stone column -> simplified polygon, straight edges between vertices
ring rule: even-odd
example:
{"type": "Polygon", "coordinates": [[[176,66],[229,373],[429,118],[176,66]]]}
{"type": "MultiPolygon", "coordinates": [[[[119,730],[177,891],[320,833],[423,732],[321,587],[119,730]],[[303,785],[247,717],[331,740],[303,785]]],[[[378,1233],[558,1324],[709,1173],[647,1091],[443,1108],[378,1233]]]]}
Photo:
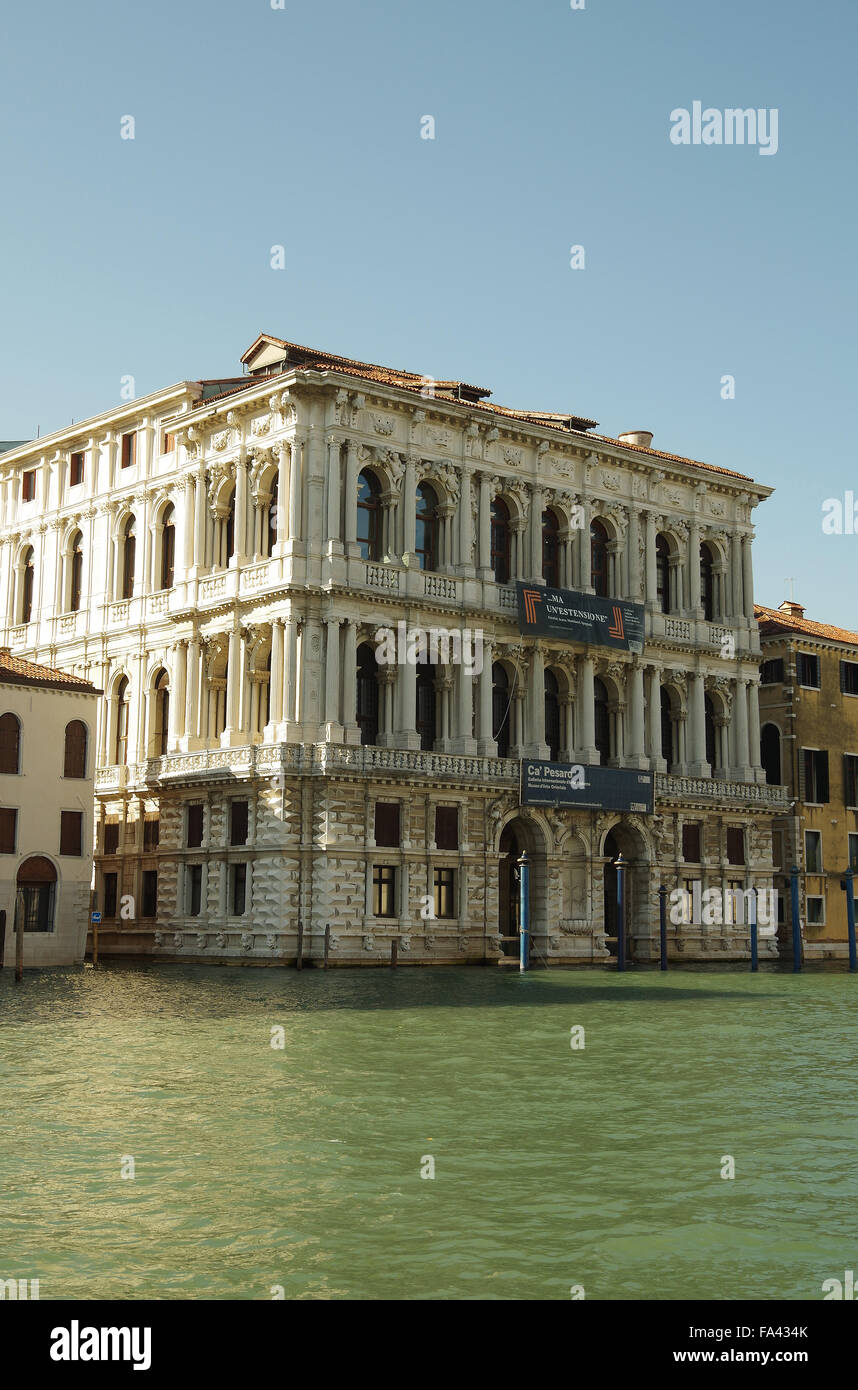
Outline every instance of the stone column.
{"type": "Polygon", "coordinates": [[[283,714],[285,738],[294,740],[298,735],[297,720],[297,618],[289,614],[284,620],[283,714]]]}
{"type": "Polygon", "coordinates": [[[524,743],[524,714],[525,692],[519,685],[515,687],[511,704],[512,727],[511,732],[512,736],[509,756],[513,758],[520,758],[525,756],[524,743]]]}
{"type": "Polygon", "coordinates": [[[173,649],[173,659],[170,686],[168,744],[168,751],[174,751],[185,732],[187,672],[188,649],[186,641],[179,641],[173,649]]]}
{"type": "Polygon", "coordinates": [[[700,552],[701,542],[699,522],[695,513],[690,525],[688,548],[688,585],[689,607],[693,617],[702,618],[700,574],[700,552]]]}
{"type": "Polygon", "coordinates": [[[545,735],[545,696],[544,673],[544,652],[537,645],[532,652],[529,675],[528,694],[525,710],[526,726],[523,739],[525,750],[525,756],[543,760],[548,760],[550,754],[545,735]]]}
{"type": "Polygon", "coordinates": [[[749,722],[749,760],[753,773],[753,780],[760,782],[765,782],[765,775],[761,765],[760,713],[759,706],[759,682],[751,679],[748,683],[749,722]]]}
{"type": "Polygon", "coordinates": [[[479,527],[480,525],[478,564],[478,578],[484,581],[491,581],[494,577],[491,562],[491,476],[481,471],[479,475],[479,527]]]}
{"type": "Polygon", "coordinates": [[[269,725],[275,728],[283,720],[283,660],[284,656],[283,623],[280,618],[273,618],[272,623],[271,654],[269,717],[269,725]]]}
{"type": "Polygon", "coordinates": [[[396,684],[397,666],[389,665],[380,667],[378,675],[379,687],[379,745],[383,747],[396,747],[394,729],[394,705],[396,684]]]}
{"type": "Polygon", "coordinates": [[[204,466],[201,466],[195,479],[194,528],[194,551],[193,564],[195,573],[199,574],[206,568],[206,478],[204,466]]]}
{"type": "Polygon", "coordinates": [[[472,488],[472,469],[463,466],[460,477],[459,520],[459,554],[456,569],[458,573],[466,577],[474,577],[475,569],[472,563],[473,533],[473,521],[471,508],[472,488]]]}
{"type": "Polygon", "coordinates": [[[539,485],[534,485],[531,491],[530,500],[530,543],[529,570],[526,577],[535,582],[544,582],[542,571],[542,519],[544,508],[544,495],[543,490],[539,485]]]}
{"type": "Polygon", "coordinates": [[[183,745],[185,750],[199,746],[200,733],[199,722],[199,705],[200,683],[201,655],[199,638],[195,636],[188,641],[186,686],[187,694],[187,707],[183,745]]]}
{"type": "Polygon", "coordinates": [[[643,669],[637,661],[626,671],[629,684],[629,741],[626,760],[626,765],[641,769],[648,767],[644,751],[644,678],[643,669]]]}
{"type": "Polygon", "coordinates": [[[734,533],[730,538],[732,594],[729,614],[725,611],[725,616],[729,616],[733,624],[739,622],[744,611],[742,582],[743,574],[742,537],[734,533]]]}
{"type": "Polygon", "coordinates": [[[247,463],[244,449],[242,449],[236,462],[235,518],[234,535],[234,551],[233,556],[228,563],[233,567],[240,567],[246,562],[247,556],[246,530],[247,526],[247,463]]]}
{"type": "Polygon", "coordinates": [[[688,701],[690,748],[690,757],[688,767],[689,774],[695,776],[708,776],[711,772],[706,756],[704,689],[704,678],[700,672],[690,672],[688,678],[688,701]]]}
{"type": "Polygon", "coordinates": [[[646,513],[645,533],[646,599],[647,611],[654,612],[658,606],[657,592],[656,537],[655,515],[651,510],[646,513]]]}
{"type": "Polygon", "coordinates": [[[591,504],[587,498],[582,497],[581,501],[582,513],[582,526],[578,548],[578,588],[583,591],[592,590],[592,563],[590,533],[591,517],[591,504]]]}
{"type": "Polygon", "coordinates": [[[627,564],[628,570],[628,596],[634,601],[640,601],[640,560],[639,537],[639,515],[636,504],[632,502],[628,510],[629,521],[628,534],[627,564]]]}
{"type": "Polygon", "coordinates": [[[478,746],[473,734],[473,703],[474,677],[469,672],[461,660],[455,671],[456,710],[455,733],[452,742],[452,752],[470,756],[476,755],[478,746]]]}
{"type": "Polygon", "coordinates": [[[289,506],[287,539],[294,542],[301,537],[302,483],[302,442],[297,435],[291,442],[290,447],[289,506]]]}
{"type": "Polygon", "coordinates": [[[511,544],[511,568],[510,581],[524,579],[526,564],[524,553],[524,543],[525,523],[522,518],[516,518],[510,522],[511,544]]]}
{"type": "Polygon", "coordinates": [[[356,539],[357,523],[357,498],[359,469],[357,444],[351,438],[347,443],[346,475],[344,503],[344,524],[346,552],[350,556],[358,556],[360,552],[356,539]]]}
{"type": "Polygon", "coordinates": [[[341,442],[337,436],[329,435],[327,442],[328,454],[327,477],[327,536],[329,553],[343,554],[343,549],[340,530],[341,496],[341,442]]]}
{"type": "Polygon", "coordinates": [[[239,724],[240,692],[242,676],[242,646],[240,630],[234,625],[229,635],[226,700],[226,719],[225,726],[221,739],[221,746],[229,747],[236,743],[239,724]]]}
{"type": "Polygon", "coordinates": [[[276,533],[274,551],[274,557],[283,555],[288,534],[288,528],[289,462],[291,455],[290,445],[281,442],[278,451],[276,533]]]}
{"type": "Polygon", "coordinates": [[[735,738],[735,764],[733,775],[737,780],[745,782],[754,780],[750,763],[748,743],[748,682],[746,678],[740,677],[735,680],[735,693],[733,705],[734,732],[735,738]]]}
{"type": "Polygon", "coordinates": [[[342,739],[342,724],[339,717],[340,679],[340,618],[327,618],[325,622],[326,632],[325,659],[325,708],[326,740],[339,743],[342,739]]]}
{"type": "MultiPolygon", "coordinates": [[[[647,672],[648,680],[647,703],[648,737],[648,751],[651,764],[655,771],[670,771],[662,754],[661,737],[661,681],[659,667],[649,666],[647,672]]],[[[678,750],[674,751],[678,762],[678,750]]]]}
{"type": "Polygon", "coordinates": [[[744,604],[743,615],[750,625],[754,620],[754,605],[752,555],[752,535],[743,535],[741,543],[742,553],[743,591],[744,604]]]}
{"type": "Polygon", "coordinates": [[[416,729],[416,700],[417,668],[413,663],[407,662],[393,669],[399,675],[394,688],[398,697],[398,708],[396,745],[401,748],[415,750],[420,748],[420,737],[416,729]]]}
{"type": "Polygon", "coordinates": [[[715,716],[716,738],[716,765],[713,769],[713,776],[719,776],[727,780],[731,773],[728,743],[729,718],[723,714],[719,714],[715,716]]]}
{"type": "MultiPolygon", "coordinates": [[[[416,485],[417,455],[407,454],[405,460],[405,466],[402,484],[400,502],[402,510],[402,562],[406,567],[417,568],[419,563],[416,553],[416,485]]],[[[389,547],[392,554],[397,549],[392,538],[389,547]]]]}
{"type": "Polygon", "coordinates": [[[599,764],[599,755],[595,745],[594,688],[594,663],[591,657],[585,656],[579,660],[579,689],[578,698],[579,712],[580,746],[577,751],[582,763],[588,765],[599,764]]]}
{"type": "Polygon", "coordinates": [[[479,677],[479,709],[478,731],[479,737],[478,750],[479,756],[497,757],[497,745],[492,736],[492,714],[493,710],[492,687],[493,643],[484,637],[483,642],[483,667],[479,677]]]}
{"type": "Polygon", "coordinates": [[[347,742],[359,742],[359,728],[356,717],[357,697],[357,622],[353,619],[347,619],[345,626],[345,635],[343,664],[343,719],[347,742]]]}

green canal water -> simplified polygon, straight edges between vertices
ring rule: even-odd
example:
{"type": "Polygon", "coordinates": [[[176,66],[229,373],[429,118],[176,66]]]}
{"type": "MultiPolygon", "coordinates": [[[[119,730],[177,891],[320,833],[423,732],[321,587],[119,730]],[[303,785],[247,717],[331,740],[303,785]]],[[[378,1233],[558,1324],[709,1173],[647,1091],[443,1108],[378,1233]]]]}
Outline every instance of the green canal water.
{"type": "Polygon", "coordinates": [[[858,1268],[858,1142],[855,1027],[858,981],[841,970],[717,970],[509,973],[487,968],[313,971],[107,965],[95,970],[31,972],[17,989],[8,968],[1,975],[0,1277],[39,1278],[42,1299],[269,1299],[278,1284],[287,1298],[566,1299],[581,1284],[588,1299],[821,1299],[821,1282],[858,1268]],[[720,1177],[725,1154],[735,1158],[735,1180],[720,1177]],[[570,1047],[571,1028],[585,1028],[583,1051],[570,1047]],[[134,1158],[134,1180],[120,1177],[123,1157],[134,1158]],[[283,1049],[270,1046],[275,1028],[283,1027],[283,1049]]]}

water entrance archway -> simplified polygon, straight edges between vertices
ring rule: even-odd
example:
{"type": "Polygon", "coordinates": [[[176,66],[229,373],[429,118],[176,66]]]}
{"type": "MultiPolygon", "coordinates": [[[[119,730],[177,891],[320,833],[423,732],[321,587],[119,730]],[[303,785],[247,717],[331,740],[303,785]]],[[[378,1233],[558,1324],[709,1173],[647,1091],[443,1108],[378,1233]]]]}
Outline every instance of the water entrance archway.
{"type": "Polygon", "coordinates": [[[625,960],[647,960],[653,957],[654,950],[651,933],[650,876],[651,869],[649,849],[643,835],[634,825],[620,821],[607,832],[603,844],[603,925],[606,946],[612,959],[617,958],[620,929],[624,932],[625,960]],[[624,910],[622,923],[618,921],[616,860],[621,853],[627,867],[624,876],[624,910]]]}
{"type": "Polygon", "coordinates": [[[526,850],[530,866],[530,930],[533,943],[538,952],[540,942],[544,940],[546,908],[546,854],[543,834],[537,823],[524,816],[518,816],[504,827],[499,841],[498,890],[498,934],[501,939],[503,960],[512,959],[518,960],[520,951],[520,892],[517,864],[522,852],[526,850]]]}

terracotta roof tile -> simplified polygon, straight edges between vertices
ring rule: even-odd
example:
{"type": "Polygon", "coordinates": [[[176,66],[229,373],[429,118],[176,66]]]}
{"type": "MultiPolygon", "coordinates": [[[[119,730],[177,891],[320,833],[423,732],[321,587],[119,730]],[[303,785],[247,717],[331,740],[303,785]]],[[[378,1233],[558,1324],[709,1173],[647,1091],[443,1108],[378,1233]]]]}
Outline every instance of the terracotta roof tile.
{"type": "Polygon", "coordinates": [[[8,648],[0,648],[0,682],[8,682],[43,686],[51,688],[72,688],[91,693],[99,693],[91,682],[67,672],[33,663],[23,658],[13,656],[8,648]]]}
{"type": "Polygon", "coordinates": [[[784,613],[779,609],[775,609],[755,604],[754,610],[762,635],[772,635],[792,632],[858,646],[858,633],[784,613]]]}

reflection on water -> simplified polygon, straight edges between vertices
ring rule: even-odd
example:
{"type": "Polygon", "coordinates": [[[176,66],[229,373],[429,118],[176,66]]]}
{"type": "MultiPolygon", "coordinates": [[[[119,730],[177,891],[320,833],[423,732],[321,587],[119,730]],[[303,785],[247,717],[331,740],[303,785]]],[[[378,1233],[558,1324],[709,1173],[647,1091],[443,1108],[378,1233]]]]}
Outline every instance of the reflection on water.
{"type": "Polygon", "coordinates": [[[281,1284],[288,1298],[568,1298],[571,1284],[583,1284],[588,1298],[820,1299],[822,1281],[855,1266],[856,1138],[853,1023],[858,981],[842,971],[707,970],[514,974],[486,969],[294,971],[167,966],[109,966],[81,971],[31,972],[17,989],[8,969],[1,974],[2,1074],[0,1277],[39,1278],[42,1298],[267,1298],[281,1284]],[[719,1177],[725,1154],[735,1157],[736,1181],[719,1177]],[[585,1027],[586,1049],[570,1048],[571,1027],[585,1027]],[[419,1177],[424,1155],[435,1157],[435,1180],[419,1177]],[[134,1159],[135,1180],[119,1176],[126,1157],[134,1159]],[[270,1046],[279,1025],[284,1046],[270,1046]]]}

